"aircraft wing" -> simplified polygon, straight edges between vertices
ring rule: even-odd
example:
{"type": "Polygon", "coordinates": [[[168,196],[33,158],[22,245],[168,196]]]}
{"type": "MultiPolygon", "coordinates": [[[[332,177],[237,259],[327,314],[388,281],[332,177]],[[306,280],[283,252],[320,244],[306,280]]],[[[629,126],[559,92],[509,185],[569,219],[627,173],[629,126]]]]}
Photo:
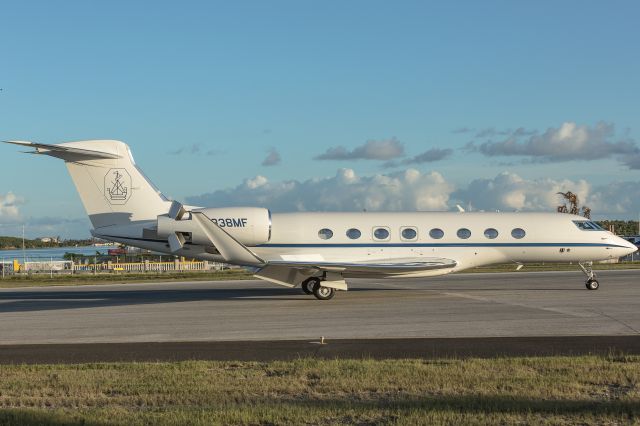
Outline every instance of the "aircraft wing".
{"type": "Polygon", "coordinates": [[[283,266],[301,269],[313,269],[318,271],[364,273],[370,272],[375,273],[381,273],[398,274],[430,270],[453,268],[457,265],[454,260],[443,258],[431,258],[419,257],[417,258],[399,258],[381,259],[370,261],[350,262],[300,261],[291,261],[281,260],[269,261],[267,265],[283,266]]]}
{"type": "Polygon", "coordinates": [[[298,260],[294,261],[278,260],[270,261],[253,275],[259,278],[284,286],[293,287],[311,276],[323,273],[328,277],[329,281],[325,281],[322,285],[342,290],[347,290],[347,285],[342,275],[343,273],[362,274],[376,274],[386,275],[399,274],[423,271],[453,268],[457,265],[454,260],[442,258],[401,258],[383,259],[372,261],[350,262],[334,262],[298,260]]]}

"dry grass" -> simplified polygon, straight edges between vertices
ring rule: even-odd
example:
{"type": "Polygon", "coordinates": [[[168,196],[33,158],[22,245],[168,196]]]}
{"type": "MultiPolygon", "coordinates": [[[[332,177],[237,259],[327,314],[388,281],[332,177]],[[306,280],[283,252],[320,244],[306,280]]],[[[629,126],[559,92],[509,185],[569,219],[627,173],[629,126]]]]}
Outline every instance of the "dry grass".
{"type": "Polygon", "coordinates": [[[325,360],[301,359],[296,361],[263,363],[234,362],[126,363],[43,366],[1,366],[0,371],[0,424],[99,424],[103,425],[184,424],[311,424],[315,425],[348,424],[638,424],[640,420],[640,357],[630,356],[593,357],[522,358],[451,360],[325,360]]]}

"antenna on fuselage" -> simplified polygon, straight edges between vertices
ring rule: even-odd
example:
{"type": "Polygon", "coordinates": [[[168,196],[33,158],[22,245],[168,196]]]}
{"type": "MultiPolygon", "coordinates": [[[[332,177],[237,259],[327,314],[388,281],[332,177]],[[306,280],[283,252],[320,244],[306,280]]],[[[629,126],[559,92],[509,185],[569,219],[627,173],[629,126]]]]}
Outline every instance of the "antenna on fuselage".
{"type": "Polygon", "coordinates": [[[463,213],[465,212],[465,209],[458,204],[456,204],[456,208],[458,209],[458,212],[463,213]]]}

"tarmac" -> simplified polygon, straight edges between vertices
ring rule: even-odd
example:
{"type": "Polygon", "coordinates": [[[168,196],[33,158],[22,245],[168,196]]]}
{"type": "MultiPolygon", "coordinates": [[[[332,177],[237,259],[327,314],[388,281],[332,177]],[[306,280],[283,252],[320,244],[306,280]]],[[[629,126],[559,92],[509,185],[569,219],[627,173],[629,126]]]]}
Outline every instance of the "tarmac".
{"type": "Polygon", "coordinates": [[[340,292],[330,301],[319,301],[297,289],[282,288],[260,281],[182,282],[0,289],[0,362],[68,362],[126,360],[228,359],[287,359],[293,356],[354,357],[514,356],[619,352],[640,354],[640,270],[598,271],[600,290],[586,290],[582,272],[525,272],[482,274],[462,274],[426,279],[351,280],[349,292],[340,292]]]}

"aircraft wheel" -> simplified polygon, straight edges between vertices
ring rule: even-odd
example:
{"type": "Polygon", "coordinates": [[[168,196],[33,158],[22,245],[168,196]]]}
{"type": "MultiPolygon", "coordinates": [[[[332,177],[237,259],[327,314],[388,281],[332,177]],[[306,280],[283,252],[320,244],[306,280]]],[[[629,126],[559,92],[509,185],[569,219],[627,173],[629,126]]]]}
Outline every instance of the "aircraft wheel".
{"type": "Polygon", "coordinates": [[[315,285],[320,283],[319,279],[315,277],[311,277],[301,283],[301,287],[303,292],[308,295],[314,294],[313,288],[314,290],[315,285]]]}
{"type": "Polygon", "coordinates": [[[599,283],[598,281],[594,279],[589,279],[585,284],[587,289],[590,290],[597,290],[599,287],[599,283]]]}
{"type": "Polygon", "coordinates": [[[314,296],[319,300],[329,300],[334,297],[335,293],[336,290],[333,288],[322,286],[320,282],[319,282],[314,286],[313,291],[314,296]]]}

